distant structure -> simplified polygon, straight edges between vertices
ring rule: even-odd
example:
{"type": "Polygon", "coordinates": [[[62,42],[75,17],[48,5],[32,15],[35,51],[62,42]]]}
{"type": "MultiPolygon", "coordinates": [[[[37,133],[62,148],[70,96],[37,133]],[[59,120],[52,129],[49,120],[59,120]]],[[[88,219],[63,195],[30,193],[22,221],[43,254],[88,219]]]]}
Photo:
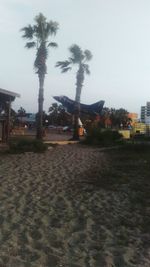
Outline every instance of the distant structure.
{"type": "Polygon", "coordinates": [[[132,125],[136,122],[138,121],[138,114],[136,113],[128,113],[128,117],[131,121],[131,125],[132,125]]]}
{"type": "Polygon", "coordinates": [[[0,88],[0,142],[8,142],[10,134],[10,130],[11,114],[11,104],[15,99],[16,97],[20,97],[20,95],[14,92],[13,92],[0,88]]]}
{"type": "Polygon", "coordinates": [[[19,123],[20,121],[22,124],[35,125],[36,121],[36,114],[34,113],[24,113],[26,114],[21,117],[22,116],[18,116],[19,123]]]}
{"type": "MultiPolygon", "coordinates": [[[[103,108],[104,102],[105,101],[101,100],[97,102],[90,105],[82,104],[81,102],[80,107],[80,112],[83,113],[87,114],[100,115],[101,112],[103,108]]],[[[70,99],[66,96],[54,96],[53,98],[59,102],[65,107],[66,107],[68,112],[72,114],[74,113],[74,107],[75,101],[70,99]]]]}
{"type": "Polygon", "coordinates": [[[146,106],[142,106],[141,109],[141,122],[143,123],[150,124],[150,102],[148,102],[147,101],[146,106]]]}

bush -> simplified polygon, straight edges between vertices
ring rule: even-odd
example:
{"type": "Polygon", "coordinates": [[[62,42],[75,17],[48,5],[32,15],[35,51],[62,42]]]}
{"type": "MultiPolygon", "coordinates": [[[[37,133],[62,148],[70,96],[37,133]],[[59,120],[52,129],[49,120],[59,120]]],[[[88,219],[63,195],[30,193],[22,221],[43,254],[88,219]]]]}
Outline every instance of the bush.
{"type": "Polygon", "coordinates": [[[131,143],[133,142],[129,143],[123,144],[125,145],[120,148],[120,149],[124,151],[138,153],[138,154],[141,153],[146,153],[148,152],[149,154],[150,150],[150,143],[131,143]]]}
{"type": "Polygon", "coordinates": [[[97,145],[107,146],[117,144],[121,141],[122,141],[122,136],[118,131],[110,130],[102,130],[99,128],[98,128],[95,127],[90,129],[86,137],[85,142],[86,144],[97,145]]]}
{"type": "Polygon", "coordinates": [[[150,136],[146,136],[145,134],[135,134],[132,138],[133,141],[144,141],[142,142],[146,141],[144,142],[150,141],[150,136]]]}
{"type": "Polygon", "coordinates": [[[37,140],[21,139],[19,140],[14,140],[10,141],[9,146],[9,152],[12,153],[19,153],[30,152],[34,152],[41,153],[47,150],[47,145],[45,144],[40,140],[37,140]]]}

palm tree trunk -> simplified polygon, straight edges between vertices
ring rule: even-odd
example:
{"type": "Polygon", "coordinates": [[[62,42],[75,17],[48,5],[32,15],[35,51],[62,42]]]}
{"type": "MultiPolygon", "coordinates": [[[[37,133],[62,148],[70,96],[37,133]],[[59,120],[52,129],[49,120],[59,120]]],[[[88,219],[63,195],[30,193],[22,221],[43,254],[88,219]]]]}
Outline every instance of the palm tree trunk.
{"type": "Polygon", "coordinates": [[[80,109],[80,102],[81,92],[83,84],[84,78],[84,71],[82,66],[81,64],[77,73],[76,80],[77,78],[76,87],[76,94],[75,98],[74,113],[74,125],[73,140],[78,140],[80,139],[79,134],[79,125],[80,109]]]}
{"type": "Polygon", "coordinates": [[[79,128],[78,124],[80,113],[80,103],[79,103],[75,101],[74,112],[74,129],[73,136],[73,140],[79,140],[79,128]]]}
{"type": "Polygon", "coordinates": [[[37,124],[37,135],[36,133],[37,139],[42,140],[43,136],[43,109],[44,93],[44,80],[45,76],[46,75],[42,74],[37,75],[39,76],[39,90],[38,105],[38,109],[37,124]]]}

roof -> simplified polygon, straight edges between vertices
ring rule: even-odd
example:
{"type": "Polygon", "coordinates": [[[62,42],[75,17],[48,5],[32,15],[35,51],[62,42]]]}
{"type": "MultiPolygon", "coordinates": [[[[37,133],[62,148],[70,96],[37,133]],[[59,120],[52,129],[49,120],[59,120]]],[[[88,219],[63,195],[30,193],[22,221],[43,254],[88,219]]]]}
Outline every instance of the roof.
{"type": "Polygon", "coordinates": [[[0,88],[0,94],[9,95],[7,96],[16,97],[20,97],[20,94],[10,91],[0,88]]]}

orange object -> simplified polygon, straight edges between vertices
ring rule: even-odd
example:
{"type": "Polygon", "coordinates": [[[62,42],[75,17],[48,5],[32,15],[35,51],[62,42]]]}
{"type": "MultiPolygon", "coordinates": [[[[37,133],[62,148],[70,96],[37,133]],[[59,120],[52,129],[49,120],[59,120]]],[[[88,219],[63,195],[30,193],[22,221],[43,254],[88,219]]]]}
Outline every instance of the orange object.
{"type": "Polygon", "coordinates": [[[79,127],[78,131],[79,135],[79,136],[83,136],[84,134],[84,128],[83,127],[79,127]]]}

